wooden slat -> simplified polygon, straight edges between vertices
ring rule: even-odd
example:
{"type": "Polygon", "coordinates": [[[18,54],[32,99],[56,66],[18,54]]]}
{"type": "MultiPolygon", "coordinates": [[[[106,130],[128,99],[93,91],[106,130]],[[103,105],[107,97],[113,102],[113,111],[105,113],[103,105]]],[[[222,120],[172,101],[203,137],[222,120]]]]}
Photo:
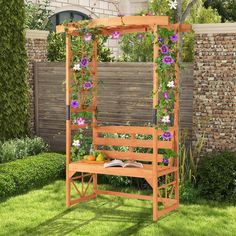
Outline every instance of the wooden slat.
{"type": "MultiPolygon", "coordinates": [[[[101,150],[101,152],[105,154],[108,158],[114,159],[129,160],[146,161],[152,161],[152,157],[153,155],[149,153],[142,153],[128,152],[110,151],[105,150],[101,150]]],[[[158,155],[158,162],[161,162],[163,159],[162,155],[158,155]]]]}
{"type": "Polygon", "coordinates": [[[152,170],[151,166],[153,165],[144,164],[143,166],[145,167],[141,168],[140,169],[139,167],[137,172],[137,168],[125,168],[121,167],[109,168],[104,168],[103,164],[89,164],[78,162],[74,162],[69,165],[69,167],[70,171],[74,171],[88,173],[102,174],[113,175],[127,176],[131,177],[144,178],[150,178],[152,175],[152,170]]]}
{"type": "MultiPolygon", "coordinates": [[[[124,17],[118,17],[106,18],[94,19],[89,25],[92,29],[92,27],[103,26],[103,28],[110,29],[107,27],[113,27],[113,30],[115,30],[115,27],[119,27],[120,30],[122,25],[125,25],[124,29],[129,29],[128,27],[132,26],[136,26],[133,28],[137,29],[140,25],[141,27],[155,24],[162,25],[168,25],[168,16],[126,16],[124,17]]],[[[80,22],[76,22],[78,23],[72,23],[68,24],[67,29],[68,27],[68,32],[71,32],[77,29],[72,25],[76,25],[78,26],[82,23],[80,22]]],[[[58,33],[66,32],[65,31],[65,27],[64,25],[60,25],[56,27],[57,34],[58,33]]],[[[133,29],[132,27],[131,30],[133,29]]]]}
{"type": "Polygon", "coordinates": [[[128,126],[99,126],[95,128],[95,131],[101,133],[121,133],[138,134],[143,134],[152,135],[153,128],[151,127],[146,127],[128,126]]]}
{"type": "Polygon", "coordinates": [[[97,138],[93,140],[93,143],[96,145],[113,146],[124,146],[135,147],[139,147],[152,148],[152,140],[131,140],[127,139],[113,138],[97,138]]]}
{"type": "Polygon", "coordinates": [[[152,196],[137,194],[133,194],[129,193],[119,192],[104,190],[97,190],[97,194],[104,195],[110,195],[122,197],[133,198],[143,200],[152,200],[152,196]]]}

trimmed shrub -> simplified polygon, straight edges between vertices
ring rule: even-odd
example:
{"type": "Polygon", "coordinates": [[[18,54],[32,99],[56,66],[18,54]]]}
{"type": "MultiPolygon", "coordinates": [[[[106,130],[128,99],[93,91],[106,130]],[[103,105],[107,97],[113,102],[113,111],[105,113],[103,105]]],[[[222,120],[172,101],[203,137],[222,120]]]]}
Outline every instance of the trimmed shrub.
{"type": "Polygon", "coordinates": [[[197,181],[199,188],[201,196],[205,197],[207,199],[219,201],[226,201],[236,203],[236,197],[235,199],[236,191],[236,153],[232,152],[225,152],[215,156],[205,157],[202,162],[199,168],[197,177],[197,181]]]}
{"type": "Polygon", "coordinates": [[[25,18],[25,9],[23,0],[15,0],[13,1],[0,1],[0,10],[1,8],[0,21],[1,30],[0,39],[1,44],[0,51],[0,73],[1,77],[0,82],[0,106],[1,110],[0,115],[0,140],[4,140],[12,138],[25,136],[28,131],[28,108],[29,94],[27,78],[27,63],[26,44],[24,24],[25,18]]]}
{"type": "Polygon", "coordinates": [[[44,141],[42,138],[38,137],[32,138],[27,138],[29,137],[22,139],[16,139],[7,141],[1,144],[1,141],[0,144],[0,163],[2,163],[24,158],[30,156],[39,154],[48,150],[48,146],[44,141]]]}
{"type": "Polygon", "coordinates": [[[64,177],[65,171],[65,155],[54,153],[44,153],[37,156],[33,156],[22,160],[17,160],[13,162],[2,164],[0,166],[0,198],[8,197],[17,194],[23,193],[33,188],[42,186],[51,182],[59,178],[64,177]]]}

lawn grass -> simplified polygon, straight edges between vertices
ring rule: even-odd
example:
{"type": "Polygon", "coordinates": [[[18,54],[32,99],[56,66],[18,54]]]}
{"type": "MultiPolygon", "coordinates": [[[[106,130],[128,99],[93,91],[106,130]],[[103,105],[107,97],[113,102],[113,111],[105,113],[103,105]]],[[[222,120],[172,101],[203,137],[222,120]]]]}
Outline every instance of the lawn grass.
{"type": "Polygon", "coordinates": [[[26,194],[14,197],[0,203],[0,235],[43,235],[47,236],[58,235],[93,235],[97,236],[102,235],[106,236],[127,235],[151,235],[160,236],[165,235],[172,236],[196,236],[200,235],[215,236],[235,235],[236,231],[236,207],[207,202],[202,202],[197,204],[181,205],[179,210],[171,213],[163,217],[156,223],[152,222],[152,215],[151,202],[146,201],[106,196],[100,196],[94,200],[79,204],[68,209],[65,208],[65,188],[64,181],[57,181],[52,184],[48,185],[41,189],[32,191],[26,194]]]}

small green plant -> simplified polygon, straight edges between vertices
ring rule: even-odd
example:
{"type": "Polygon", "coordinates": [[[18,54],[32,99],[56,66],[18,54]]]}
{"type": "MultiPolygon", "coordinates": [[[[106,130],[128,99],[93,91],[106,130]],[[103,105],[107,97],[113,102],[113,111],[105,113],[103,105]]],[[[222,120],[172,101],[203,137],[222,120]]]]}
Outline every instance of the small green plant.
{"type": "Polygon", "coordinates": [[[195,185],[196,183],[196,179],[197,171],[204,145],[204,135],[196,141],[195,145],[193,146],[189,143],[187,141],[188,137],[188,133],[189,132],[185,131],[182,133],[180,150],[179,157],[179,163],[180,183],[183,184],[191,184],[195,185]]]}
{"type": "Polygon", "coordinates": [[[0,163],[2,163],[12,161],[19,159],[25,158],[29,156],[36,155],[40,153],[44,152],[48,150],[48,146],[44,141],[43,139],[39,137],[32,138],[26,137],[28,138],[20,139],[15,139],[0,143],[0,163]]]}

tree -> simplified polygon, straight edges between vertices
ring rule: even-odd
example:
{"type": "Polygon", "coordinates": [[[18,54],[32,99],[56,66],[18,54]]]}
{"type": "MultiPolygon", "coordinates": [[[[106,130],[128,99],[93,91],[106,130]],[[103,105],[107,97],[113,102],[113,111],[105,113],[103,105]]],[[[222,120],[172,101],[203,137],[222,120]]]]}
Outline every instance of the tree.
{"type": "MultiPolygon", "coordinates": [[[[184,0],[182,1],[178,0],[178,10],[171,10],[168,5],[168,0],[152,0],[148,9],[140,13],[141,15],[150,12],[156,15],[168,15],[172,23],[177,22],[184,22],[192,24],[195,23],[217,23],[221,21],[221,18],[217,12],[211,8],[205,9],[203,0],[194,1],[184,0]],[[166,4],[160,4],[165,3],[166,4]]],[[[151,36],[147,36],[143,38],[142,43],[137,39],[137,35],[125,35],[122,40],[121,46],[123,53],[123,59],[127,61],[152,61],[152,40],[151,36]]],[[[189,33],[187,34],[182,34],[180,38],[180,49],[181,57],[183,61],[193,61],[193,57],[194,33],[189,33]]]]}
{"type": "Polygon", "coordinates": [[[211,7],[212,8],[217,10],[219,14],[222,18],[222,22],[231,21],[231,22],[235,22],[236,20],[236,1],[234,0],[205,0],[204,5],[207,8],[211,7]]]}
{"type": "Polygon", "coordinates": [[[0,18],[1,31],[0,38],[1,45],[0,50],[0,107],[0,140],[8,139],[16,137],[20,137],[26,135],[28,130],[28,98],[29,96],[27,78],[27,64],[26,43],[24,27],[25,10],[24,5],[24,0],[20,0],[8,1],[0,0],[0,7],[1,11],[0,18]]]}

